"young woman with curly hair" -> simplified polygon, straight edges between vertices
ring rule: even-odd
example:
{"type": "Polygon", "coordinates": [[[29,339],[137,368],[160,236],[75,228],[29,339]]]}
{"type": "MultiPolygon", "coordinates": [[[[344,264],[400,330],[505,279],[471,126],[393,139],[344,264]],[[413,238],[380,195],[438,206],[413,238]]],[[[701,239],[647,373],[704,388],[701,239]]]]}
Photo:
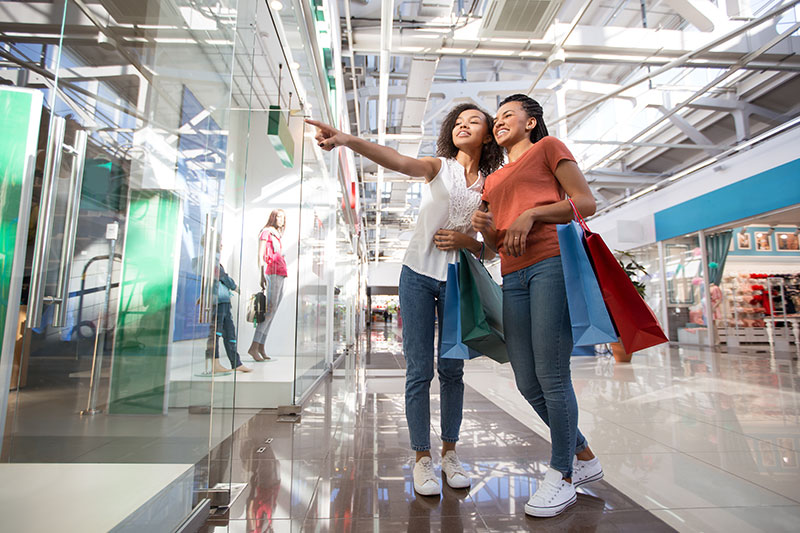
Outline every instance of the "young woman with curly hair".
{"type": "MultiPolygon", "coordinates": [[[[413,177],[423,177],[426,181],[416,226],[404,258],[399,284],[400,307],[403,318],[403,350],[407,365],[405,393],[405,403],[412,450],[417,454],[413,473],[415,490],[422,495],[439,495],[441,488],[434,472],[430,449],[430,384],[434,376],[435,339],[435,318],[439,317],[439,349],[441,345],[441,334],[448,263],[457,261],[459,249],[466,249],[477,255],[482,251],[482,245],[470,223],[472,212],[479,207],[485,177],[500,167],[504,156],[491,135],[492,117],[473,104],[460,104],[449,112],[443,122],[437,144],[437,157],[407,157],[390,148],[365,141],[318,122],[306,121],[319,129],[317,140],[324,150],[345,146],[386,168],[413,177]]],[[[441,395],[442,470],[450,487],[468,488],[470,481],[455,451],[461,425],[464,387],[463,382],[463,361],[438,357],[437,362],[441,395]]]]}

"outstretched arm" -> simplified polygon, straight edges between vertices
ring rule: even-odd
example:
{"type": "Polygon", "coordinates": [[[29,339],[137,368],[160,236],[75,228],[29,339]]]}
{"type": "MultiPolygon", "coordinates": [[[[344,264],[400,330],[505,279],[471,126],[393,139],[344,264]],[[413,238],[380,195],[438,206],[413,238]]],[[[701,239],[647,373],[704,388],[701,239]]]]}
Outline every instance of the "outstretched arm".
{"type": "Polygon", "coordinates": [[[379,145],[340,131],[322,122],[306,119],[305,122],[317,128],[317,134],[315,138],[322,149],[328,151],[339,146],[347,147],[385,168],[413,177],[423,177],[430,182],[438,173],[441,167],[441,160],[431,157],[423,157],[418,159],[402,155],[394,149],[379,145]]]}

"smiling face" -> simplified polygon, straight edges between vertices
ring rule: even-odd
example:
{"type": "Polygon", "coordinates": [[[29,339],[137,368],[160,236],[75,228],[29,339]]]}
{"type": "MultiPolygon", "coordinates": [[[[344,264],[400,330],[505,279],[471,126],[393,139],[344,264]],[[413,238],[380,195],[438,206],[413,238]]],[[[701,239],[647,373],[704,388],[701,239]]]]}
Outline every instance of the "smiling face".
{"type": "Polygon", "coordinates": [[[493,134],[498,144],[507,149],[519,142],[530,137],[530,131],[536,126],[536,118],[528,116],[520,102],[516,101],[510,101],[500,107],[497,111],[493,128],[493,134]]]}
{"type": "Polygon", "coordinates": [[[491,140],[489,136],[489,126],[484,115],[481,111],[474,109],[468,109],[459,114],[456,120],[452,133],[452,140],[454,145],[461,150],[473,149],[481,146],[491,140]]]}

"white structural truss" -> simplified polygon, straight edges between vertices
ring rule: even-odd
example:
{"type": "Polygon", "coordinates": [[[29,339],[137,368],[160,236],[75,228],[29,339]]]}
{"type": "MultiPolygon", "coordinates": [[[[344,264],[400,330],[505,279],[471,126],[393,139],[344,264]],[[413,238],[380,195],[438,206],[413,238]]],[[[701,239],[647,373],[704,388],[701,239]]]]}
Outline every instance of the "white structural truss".
{"type": "MultiPolygon", "coordinates": [[[[796,93],[800,93],[799,0],[677,0],[629,2],[622,0],[552,0],[548,2],[522,2],[515,0],[427,0],[391,3],[392,31],[387,31],[388,3],[342,0],[347,6],[342,24],[346,44],[345,65],[350,75],[348,89],[353,130],[358,123],[362,137],[383,142],[410,156],[433,155],[442,118],[456,103],[474,102],[493,114],[501,98],[516,93],[530,94],[543,105],[549,132],[565,141],[583,169],[601,209],[609,209],[673,182],[754,138],[765,139],[800,114],[796,93]]],[[[401,257],[419,203],[420,183],[364,163],[361,181],[364,189],[366,225],[375,260],[396,261],[401,257]]]]}

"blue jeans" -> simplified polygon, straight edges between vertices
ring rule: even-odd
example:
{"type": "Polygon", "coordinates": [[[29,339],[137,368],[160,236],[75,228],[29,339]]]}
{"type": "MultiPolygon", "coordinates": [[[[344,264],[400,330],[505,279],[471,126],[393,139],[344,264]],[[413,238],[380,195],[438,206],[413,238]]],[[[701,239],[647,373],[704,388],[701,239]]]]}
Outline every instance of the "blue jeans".
{"type": "MultiPolygon", "coordinates": [[[[401,272],[399,287],[399,297],[403,323],[403,348],[406,364],[405,407],[412,449],[416,451],[430,451],[430,384],[434,376],[434,330],[436,317],[438,317],[439,330],[437,354],[441,354],[441,339],[446,283],[418,273],[404,265],[401,272]]],[[[441,417],[441,435],[444,442],[457,442],[462,418],[464,388],[463,379],[463,360],[437,357],[440,387],[441,417]]]]}
{"type": "Polygon", "coordinates": [[[503,316],[506,345],[518,389],[551,430],[551,467],[571,478],[573,455],[587,448],[586,439],[577,428],[578,408],[571,380],[570,357],[573,345],[561,259],[556,256],[503,276],[503,316]]]}
{"type": "Polygon", "coordinates": [[[237,349],[237,343],[235,327],[232,318],[230,302],[220,302],[217,304],[216,325],[214,333],[213,350],[213,354],[215,358],[219,358],[219,348],[218,341],[220,337],[223,339],[223,344],[232,369],[237,368],[242,365],[237,349]]]}

